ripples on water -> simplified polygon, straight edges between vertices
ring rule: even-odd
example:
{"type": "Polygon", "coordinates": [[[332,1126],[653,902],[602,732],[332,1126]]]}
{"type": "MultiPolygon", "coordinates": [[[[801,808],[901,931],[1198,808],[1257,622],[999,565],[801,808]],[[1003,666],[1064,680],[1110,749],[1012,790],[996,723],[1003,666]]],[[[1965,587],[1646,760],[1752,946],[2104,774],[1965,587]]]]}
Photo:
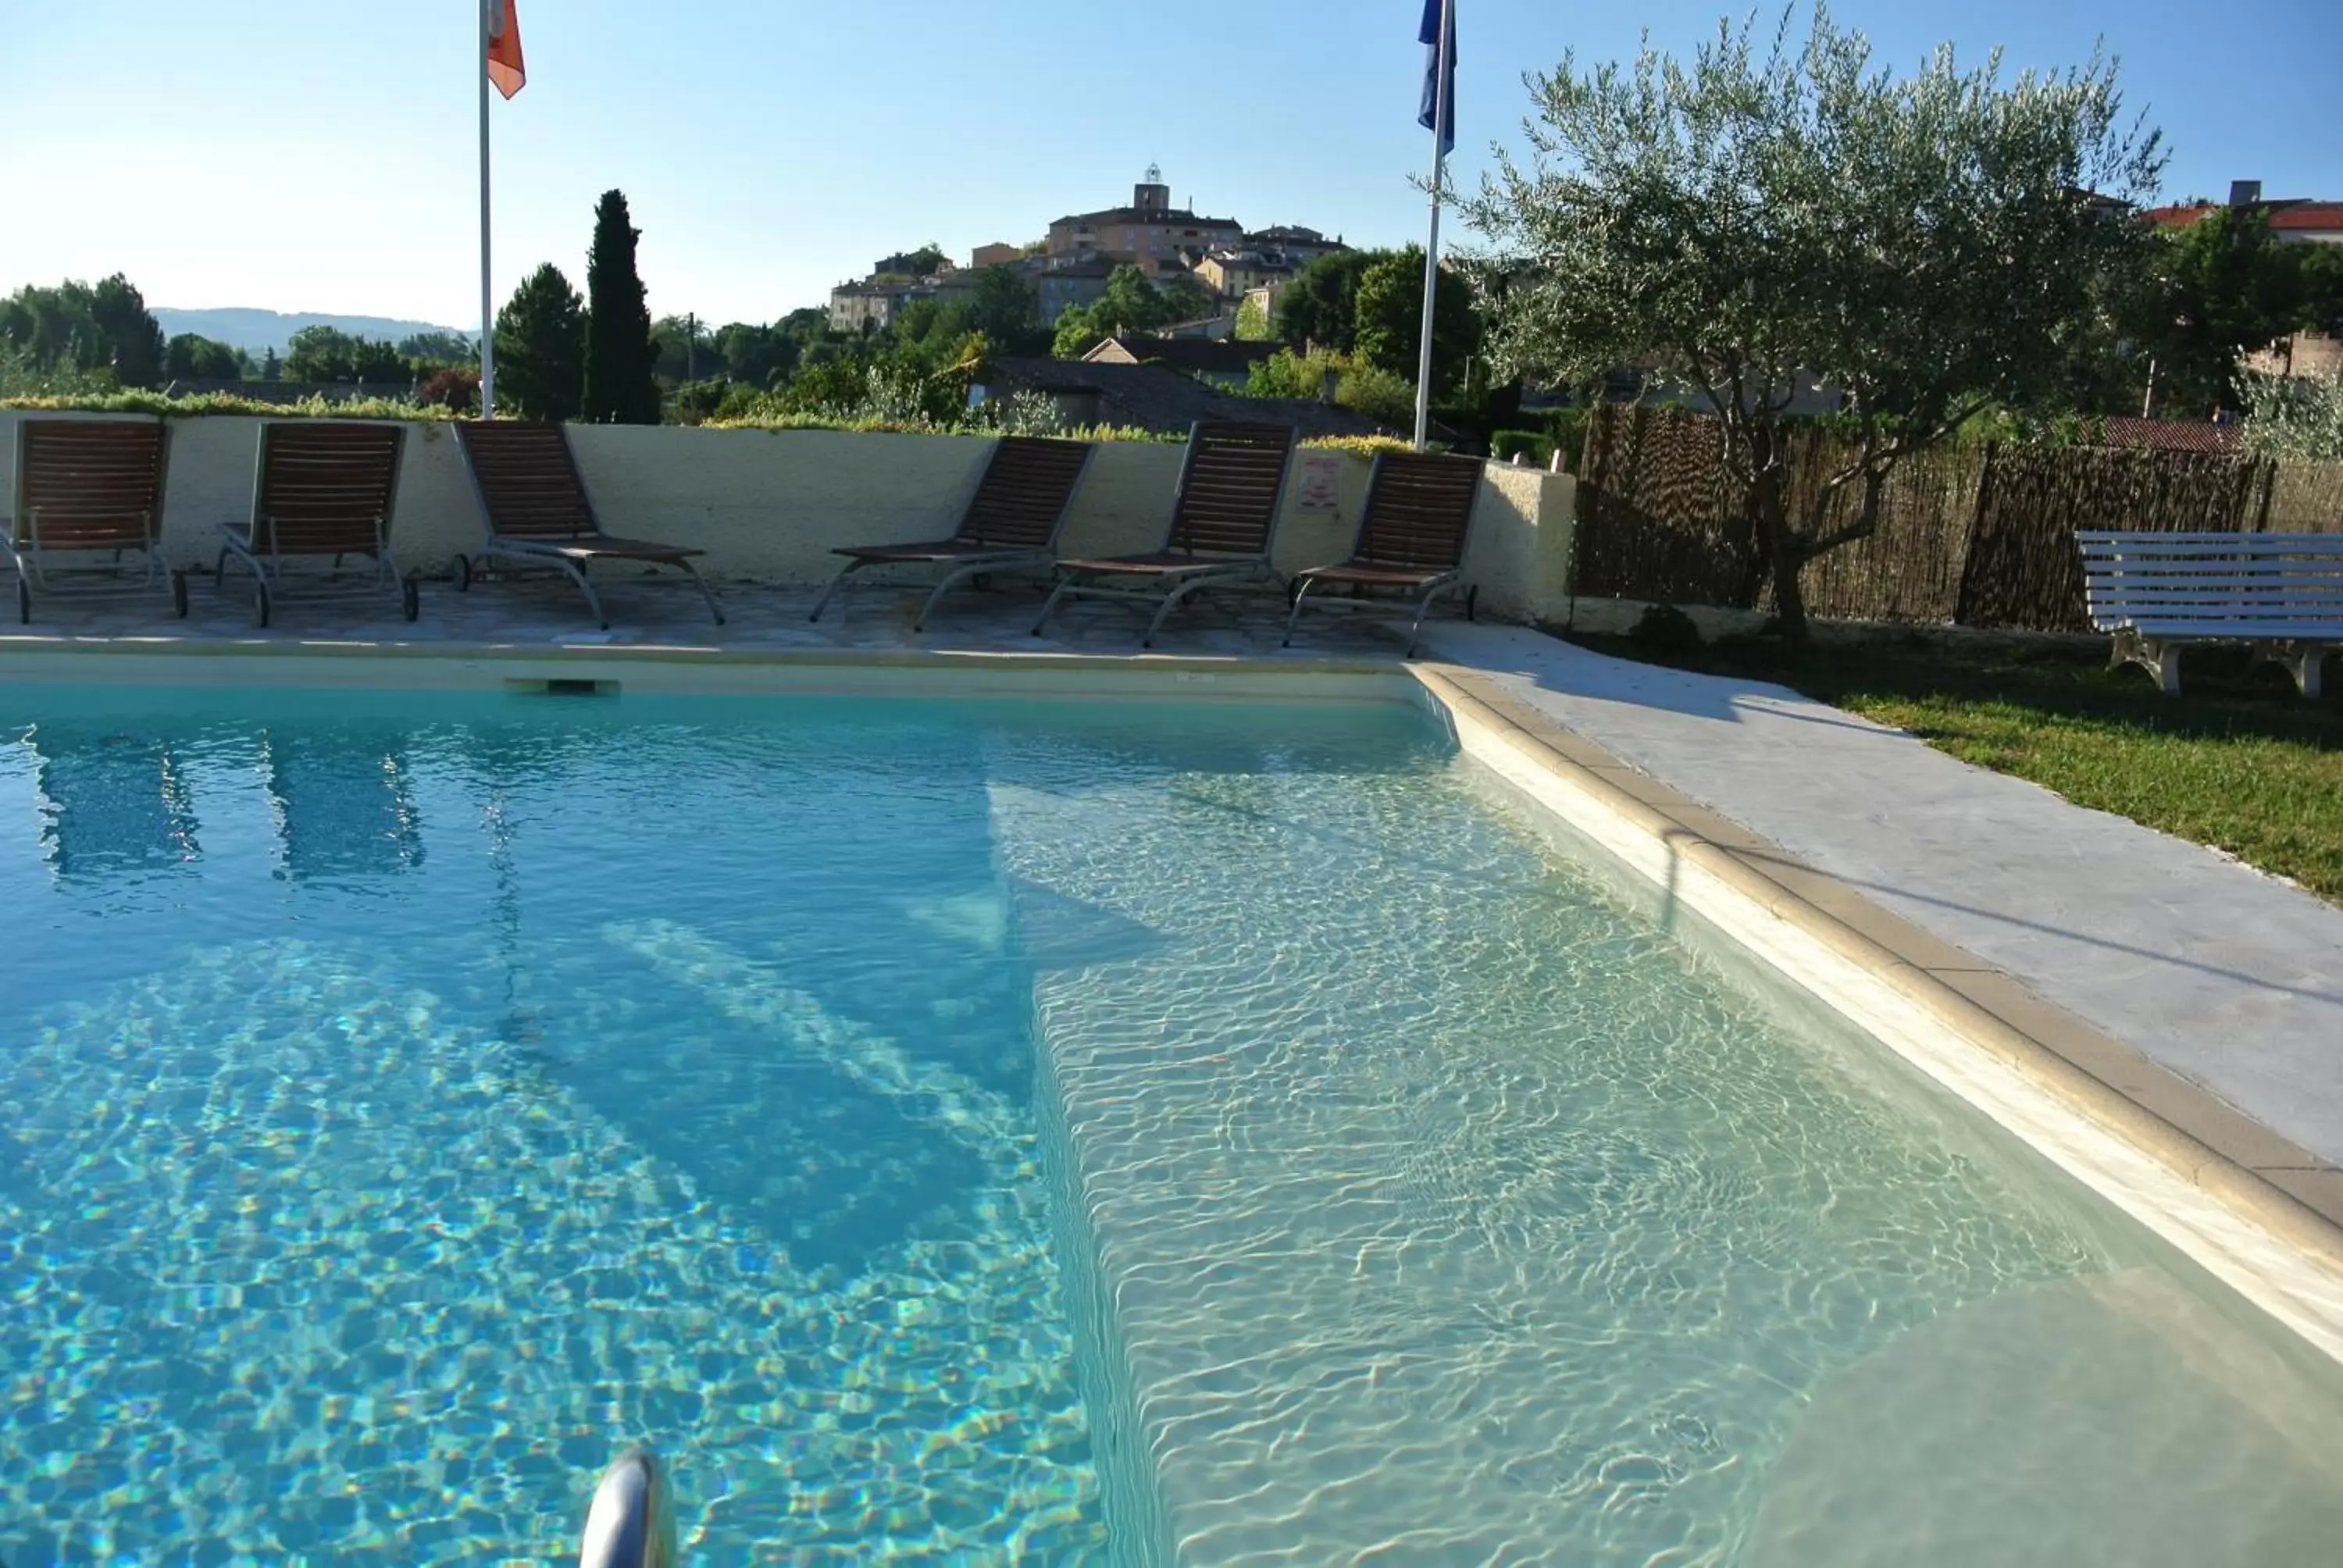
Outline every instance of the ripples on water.
{"type": "MultiPolygon", "coordinates": [[[[1395,1562],[1862,1562],[1882,1517],[1904,1522],[1895,1550],[1978,1550],[1969,1514],[1907,1501],[1969,1496],[1976,1446],[1892,1438],[1965,1394],[2000,1417],[2062,1367],[2059,1396],[2228,1434],[2272,1502],[2234,1530],[2218,1508],[2190,1547],[2273,1549],[2331,1523],[2332,1477],[2299,1459],[2328,1408],[2253,1421],[2273,1354],[2123,1251],[2117,1231],[1856,1051],[1790,1039],[1521,832],[1404,712],[0,689],[0,1287],[11,1307],[0,1412],[0,1560],[484,1563],[560,1553],[614,1445],[646,1435],[675,1457],[692,1562],[1136,1561],[1153,1533],[1095,1461],[1135,1402],[1192,1561],[1333,1561],[1380,1543],[1395,1562]],[[1061,1258],[1114,1286],[1119,1365],[1082,1368],[1061,1258]],[[1051,1211],[1078,1184],[1086,1219],[1051,1211]]],[[[2239,1473],[2166,1442],[2115,1475],[2168,1477],[2198,1498],[2239,1473]]],[[[2081,1514],[2036,1501],[2031,1540],[2081,1514]]],[[[1998,1442],[2041,1448],[2048,1428],[2022,1421],[1998,1442]]]]}

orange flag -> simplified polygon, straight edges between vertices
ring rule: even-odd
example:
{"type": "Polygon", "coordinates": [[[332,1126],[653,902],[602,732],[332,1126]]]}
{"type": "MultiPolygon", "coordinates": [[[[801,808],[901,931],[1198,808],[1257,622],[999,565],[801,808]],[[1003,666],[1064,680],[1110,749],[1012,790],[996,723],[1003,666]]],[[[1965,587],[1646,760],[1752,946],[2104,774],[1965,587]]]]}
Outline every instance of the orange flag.
{"type": "Polygon", "coordinates": [[[517,0],[489,0],[487,52],[487,73],[491,82],[508,101],[525,85],[526,76],[517,15],[517,0]]]}

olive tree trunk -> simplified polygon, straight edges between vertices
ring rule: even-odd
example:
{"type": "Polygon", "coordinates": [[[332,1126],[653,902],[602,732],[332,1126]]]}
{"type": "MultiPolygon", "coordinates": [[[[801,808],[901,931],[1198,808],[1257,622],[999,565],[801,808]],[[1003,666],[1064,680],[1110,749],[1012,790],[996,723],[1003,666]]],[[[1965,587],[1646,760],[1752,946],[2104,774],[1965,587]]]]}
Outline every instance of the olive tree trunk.
{"type": "Polygon", "coordinates": [[[1793,529],[1788,515],[1785,474],[1781,467],[1770,465],[1759,470],[1750,489],[1750,510],[1756,522],[1759,540],[1773,588],[1776,620],[1785,641],[1794,648],[1808,646],[1811,634],[1799,577],[1811,555],[1805,538],[1793,529]]]}

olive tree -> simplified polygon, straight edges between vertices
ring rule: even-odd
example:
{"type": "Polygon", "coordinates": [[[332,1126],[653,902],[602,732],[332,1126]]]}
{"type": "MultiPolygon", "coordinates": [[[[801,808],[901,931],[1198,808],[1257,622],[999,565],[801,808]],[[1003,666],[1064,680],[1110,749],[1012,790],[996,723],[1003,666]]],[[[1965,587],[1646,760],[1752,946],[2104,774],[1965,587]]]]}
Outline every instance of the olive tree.
{"type": "Polygon", "coordinates": [[[1503,370],[1584,387],[1626,367],[1709,407],[1722,421],[1724,459],[1761,547],[1785,638],[1806,637],[1799,569],[1816,556],[1875,532],[1885,482],[1897,464],[1989,407],[2052,405],[2085,363],[2103,352],[2109,293],[2134,266],[2147,235],[2126,205],[2153,189],[2164,166],[2159,136],[2123,118],[2114,63],[2097,57],[2080,69],[2003,79],[1999,52],[1965,71],[1944,45],[1907,77],[1876,66],[1864,36],[1839,31],[1820,4],[1802,44],[1785,13],[1768,49],[1727,22],[1687,65],[1645,48],[1631,66],[1560,67],[1528,78],[1535,102],[1525,161],[1505,154],[1463,210],[1484,241],[1481,267],[1494,358],[1503,370]],[[1790,487],[1798,388],[1816,383],[1837,394],[1845,457],[1795,508],[1790,487]]]}
{"type": "Polygon", "coordinates": [[[2247,416],[2243,431],[2246,446],[2257,456],[2285,461],[2343,463],[2343,381],[2290,377],[2247,370],[2242,377],[2247,416]]]}

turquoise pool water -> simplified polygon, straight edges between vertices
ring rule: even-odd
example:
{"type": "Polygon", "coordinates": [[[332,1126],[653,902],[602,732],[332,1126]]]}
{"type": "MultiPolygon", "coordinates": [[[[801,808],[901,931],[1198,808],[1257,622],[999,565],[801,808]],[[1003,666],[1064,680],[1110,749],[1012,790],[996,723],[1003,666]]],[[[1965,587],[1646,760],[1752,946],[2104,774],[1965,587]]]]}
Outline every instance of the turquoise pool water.
{"type": "Polygon", "coordinates": [[[1857,1047],[1783,1023],[1557,855],[1406,709],[0,688],[0,1563],[488,1563],[571,1553],[593,1475],[619,1442],[646,1436],[673,1458],[690,1563],[1119,1563],[1283,1561],[1646,1563],[2035,1560],[2276,1561],[2340,1529],[2332,1392],[2269,1336],[2097,1210],[1857,1047]]]}

